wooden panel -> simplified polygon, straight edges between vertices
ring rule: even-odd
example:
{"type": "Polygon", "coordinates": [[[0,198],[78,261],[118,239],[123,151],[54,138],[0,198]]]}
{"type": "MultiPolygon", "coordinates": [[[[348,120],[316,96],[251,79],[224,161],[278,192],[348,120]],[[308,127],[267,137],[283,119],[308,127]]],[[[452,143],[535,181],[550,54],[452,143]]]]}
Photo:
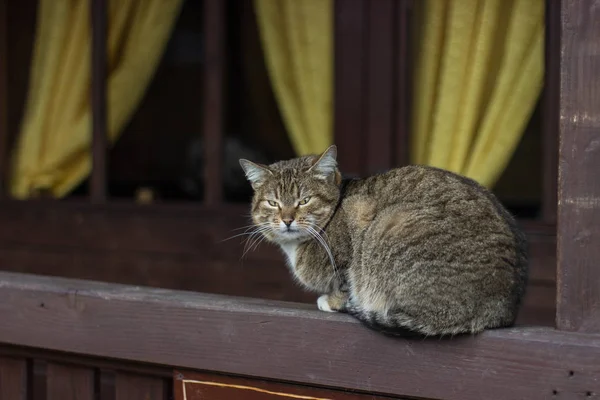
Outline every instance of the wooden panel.
{"type": "Polygon", "coordinates": [[[564,330],[586,332],[600,332],[600,269],[598,265],[600,257],[600,73],[600,8],[595,0],[570,0],[562,2],[561,90],[560,109],[560,135],[558,237],[558,272],[557,323],[559,328],[564,330]]]}
{"type": "Polygon", "coordinates": [[[167,399],[166,387],[162,378],[152,377],[131,374],[119,373],[116,376],[116,400],[160,400],[167,399]]]}
{"type": "Polygon", "coordinates": [[[86,279],[183,290],[190,290],[241,296],[266,298],[280,300],[308,302],[313,303],[316,299],[316,295],[304,291],[294,283],[283,263],[279,261],[245,261],[239,264],[235,261],[219,260],[212,260],[204,258],[178,257],[148,253],[112,252],[78,250],[48,249],[25,246],[17,249],[4,247],[0,247],[0,269],[8,271],[86,279]],[[41,265],[40,258],[45,258],[41,265]]]}
{"type": "Polygon", "coordinates": [[[389,338],[365,328],[347,315],[317,312],[310,306],[182,292],[4,273],[0,273],[0,320],[4,321],[0,334],[0,342],[23,346],[37,346],[52,350],[166,365],[274,380],[302,383],[311,386],[325,386],[409,397],[455,399],[545,399],[553,390],[567,398],[587,392],[600,393],[600,373],[600,340],[597,335],[574,334],[549,328],[519,328],[492,330],[476,336],[458,337],[447,340],[408,340],[389,338]]]}
{"type": "Polygon", "coordinates": [[[5,188],[5,180],[7,175],[8,157],[8,143],[9,139],[8,124],[8,64],[7,60],[8,56],[8,25],[7,4],[8,0],[0,0],[0,196],[2,196],[5,188]]]}
{"type": "Polygon", "coordinates": [[[225,42],[225,31],[224,27],[225,17],[225,2],[221,0],[204,0],[204,19],[206,59],[204,73],[204,129],[203,129],[205,148],[204,160],[206,161],[204,181],[205,185],[205,202],[210,205],[220,204],[222,200],[222,148],[224,101],[224,86],[225,54],[224,50],[225,42]]]}
{"type": "MultiPolygon", "coordinates": [[[[239,239],[227,241],[222,240],[235,234],[234,228],[246,224],[241,216],[246,207],[232,207],[218,211],[208,208],[177,209],[168,207],[145,207],[141,209],[127,205],[115,205],[99,208],[86,205],[56,203],[48,206],[10,202],[0,209],[0,269],[4,270],[150,286],[280,300],[314,303],[316,295],[305,291],[294,283],[279,251],[272,246],[264,245],[257,251],[248,253],[241,261],[243,246],[239,239]]],[[[530,232],[531,284],[555,285],[555,238],[550,227],[526,224],[525,229],[530,232]]],[[[538,303],[527,301],[521,323],[547,321],[543,325],[554,326],[553,319],[546,313],[555,310],[554,299],[538,303]]],[[[541,302],[543,297],[535,296],[541,302]]]]}
{"type": "Polygon", "coordinates": [[[47,393],[47,362],[35,356],[29,360],[28,371],[29,369],[28,381],[29,379],[28,386],[28,398],[35,400],[45,400],[48,398],[47,393]]]}
{"type": "MultiPolygon", "coordinates": [[[[179,254],[185,255],[218,252],[239,259],[242,254],[241,239],[225,240],[241,232],[236,229],[250,224],[249,218],[242,216],[250,210],[245,206],[222,208],[210,208],[193,205],[186,207],[153,206],[141,207],[131,204],[113,204],[99,207],[77,202],[18,202],[4,202],[0,208],[0,242],[8,244],[24,243],[43,246],[79,247],[107,251],[121,249],[131,251],[152,251],[156,253],[179,254]]],[[[273,259],[273,254],[267,258],[273,259]]]]}
{"type": "Polygon", "coordinates": [[[26,378],[27,374],[26,365],[26,359],[21,359],[4,357],[0,357],[0,400],[26,400],[26,378]]]}
{"type": "MultiPolygon", "coordinates": [[[[94,371],[88,368],[50,363],[47,366],[47,400],[94,400],[94,371]]],[[[38,327],[36,328],[32,327],[32,329],[41,329],[38,327]]]]}
{"type": "MultiPolygon", "coordinates": [[[[0,264],[5,265],[2,269],[11,271],[11,266],[18,265],[14,272],[21,272],[132,284],[182,290],[190,290],[211,293],[307,303],[314,307],[317,295],[305,292],[293,282],[289,275],[289,271],[279,262],[265,262],[246,263],[240,266],[225,262],[213,262],[208,264],[149,254],[129,253],[104,254],[97,252],[92,253],[83,251],[76,254],[66,252],[36,251],[33,257],[30,248],[14,249],[0,249],[0,264]],[[38,257],[45,257],[45,264],[41,268],[38,257]]],[[[554,326],[555,312],[555,289],[554,280],[542,281],[533,281],[529,284],[523,307],[519,319],[519,324],[554,326]]],[[[546,268],[538,270],[548,276],[553,273],[553,264],[548,264],[546,268]]],[[[555,258],[547,258],[553,262],[555,258]]]]}
{"type": "Polygon", "coordinates": [[[292,398],[310,400],[383,400],[381,396],[345,392],[326,389],[272,382],[254,379],[248,379],[187,371],[174,371],[175,400],[228,400],[232,399],[241,400],[282,400],[292,398]]]}
{"type": "Polygon", "coordinates": [[[363,133],[367,139],[365,148],[359,150],[366,151],[367,165],[366,173],[371,174],[382,172],[393,166],[394,120],[393,114],[397,111],[394,107],[395,76],[397,73],[394,69],[394,56],[399,50],[395,45],[395,15],[394,11],[397,0],[366,1],[367,35],[367,47],[365,65],[367,72],[366,95],[364,101],[366,125],[363,133]]]}
{"type": "MultiPolygon", "coordinates": [[[[116,371],[141,375],[152,377],[166,378],[168,380],[172,378],[172,368],[165,366],[147,364],[143,363],[125,362],[120,360],[95,357],[89,357],[73,354],[42,349],[9,345],[0,343],[0,356],[14,358],[24,358],[28,359],[35,358],[42,359],[52,363],[78,365],[78,366],[92,368],[98,370],[95,375],[96,381],[96,386],[104,386],[99,382],[106,381],[106,387],[112,386],[114,391],[116,376],[116,371]]],[[[44,374],[44,383],[45,381],[45,372],[44,374]]]]}
{"type": "MultiPolygon", "coordinates": [[[[221,208],[152,206],[144,207],[116,204],[98,207],[77,203],[55,203],[51,204],[6,202],[0,208],[0,269],[13,269],[26,268],[30,272],[64,274],[75,277],[79,274],[92,279],[111,279],[109,270],[120,270],[113,279],[127,279],[127,283],[135,283],[134,279],[149,279],[148,283],[138,280],[139,284],[160,285],[163,279],[176,285],[180,282],[186,283],[185,289],[192,289],[196,287],[189,275],[178,275],[199,268],[214,270],[216,274],[224,274],[225,270],[236,272],[227,278],[236,280],[236,274],[258,283],[263,277],[267,286],[290,275],[277,248],[264,244],[256,251],[249,252],[241,259],[244,247],[240,238],[224,240],[241,232],[235,229],[248,224],[246,206],[221,208]],[[170,262],[179,270],[169,278],[154,269],[166,265],[170,262]],[[258,275],[251,279],[251,274],[260,270],[258,275]],[[267,278],[274,273],[274,279],[267,278]]],[[[555,282],[555,246],[554,227],[524,224],[523,228],[528,232],[531,244],[531,277],[532,281],[555,282]]],[[[293,284],[285,285],[295,294],[293,284]]]]}
{"type": "Polygon", "coordinates": [[[108,149],[107,126],[107,70],[108,66],[107,55],[107,0],[92,0],[91,12],[92,32],[92,50],[91,54],[92,82],[91,93],[92,115],[92,169],[90,182],[91,190],[91,200],[95,203],[105,203],[107,196],[107,153],[108,149]]]}
{"type": "Polygon", "coordinates": [[[116,389],[116,375],[114,371],[103,368],[96,368],[95,384],[97,392],[98,400],[116,400],[117,396],[116,389]]]}
{"type": "Polygon", "coordinates": [[[348,175],[365,175],[365,149],[366,147],[364,109],[365,105],[364,98],[366,86],[365,76],[366,68],[364,64],[366,58],[365,49],[367,41],[367,26],[365,18],[365,0],[335,0],[334,12],[335,16],[334,27],[334,134],[336,144],[338,148],[338,158],[341,169],[348,175]]]}
{"type": "MultiPolygon", "coordinates": [[[[10,215],[0,226],[0,269],[145,285],[298,301],[315,301],[316,295],[305,292],[293,282],[278,250],[264,244],[257,251],[249,252],[242,258],[244,246],[240,239],[223,240],[240,232],[233,229],[248,224],[242,214],[248,213],[245,207],[219,210],[191,207],[177,211],[172,208],[150,207],[141,209],[134,206],[106,206],[114,211],[104,212],[87,205],[79,206],[57,203],[54,213],[43,207],[38,208],[33,204],[10,203],[22,211],[10,215]],[[16,228],[12,235],[6,229],[14,223],[16,228]]],[[[0,209],[0,214],[14,208],[7,204],[0,209]]]]}

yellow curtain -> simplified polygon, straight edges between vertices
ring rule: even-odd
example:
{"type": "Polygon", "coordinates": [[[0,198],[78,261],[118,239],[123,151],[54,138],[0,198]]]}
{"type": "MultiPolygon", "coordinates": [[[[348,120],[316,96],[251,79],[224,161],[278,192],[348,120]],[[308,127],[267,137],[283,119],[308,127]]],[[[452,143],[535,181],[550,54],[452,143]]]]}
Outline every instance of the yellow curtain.
{"type": "Polygon", "coordinates": [[[333,83],[332,77],[333,59],[333,0],[255,0],[255,7],[259,29],[268,70],[277,101],[293,146],[298,155],[323,152],[333,141],[333,111],[332,99],[333,83]]]}
{"type": "Polygon", "coordinates": [[[543,85],[544,63],[544,0],[421,0],[417,2],[417,11],[413,99],[411,163],[437,166],[466,175],[489,187],[493,186],[508,163],[534,109],[543,85]]]}
{"type": "MultiPolygon", "coordinates": [[[[89,0],[40,0],[39,5],[36,38],[30,76],[30,84],[25,113],[13,159],[11,186],[12,195],[17,198],[27,198],[40,189],[58,197],[64,196],[85,178],[91,171],[91,146],[90,56],[91,34],[89,0]]],[[[110,0],[108,14],[108,36],[107,41],[109,68],[107,80],[108,126],[109,141],[114,142],[142,99],[156,69],[182,5],[182,0],[110,0]]]]}

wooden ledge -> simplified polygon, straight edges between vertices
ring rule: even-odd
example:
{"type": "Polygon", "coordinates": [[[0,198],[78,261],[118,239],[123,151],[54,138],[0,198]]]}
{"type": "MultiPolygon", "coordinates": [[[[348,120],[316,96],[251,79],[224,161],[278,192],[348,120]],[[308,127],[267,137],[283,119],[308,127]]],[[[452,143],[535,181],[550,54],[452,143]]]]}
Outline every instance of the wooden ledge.
{"type": "Polygon", "coordinates": [[[533,327],[491,331],[475,337],[439,341],[435,340],[420,341],[388,338],[366,329],[347,315],[316,312],[313,306],[119,285],[77,280],[0,272],[0,343],[195,369],[219,372],[386,394],[446,399],[540,399],[552,397],[553,393],[576,397],[600,394],[600,337],[533,327]]]}

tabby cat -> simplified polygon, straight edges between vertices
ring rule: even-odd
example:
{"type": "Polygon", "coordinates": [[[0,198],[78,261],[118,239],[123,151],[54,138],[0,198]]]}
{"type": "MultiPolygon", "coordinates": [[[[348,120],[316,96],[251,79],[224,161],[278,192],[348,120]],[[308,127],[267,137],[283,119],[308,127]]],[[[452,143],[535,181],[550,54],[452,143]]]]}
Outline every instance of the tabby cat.
{"type": "Polygon", "coordinates": [[[488,328],[508,327],[514,323],[527,281],[528,263],[526,238],[517,227],[513,218],[492,193],[471,179],[440,169],[424,166],[407,166],[362,179],[342,180],[336,161],[336,146],[331,146],[320,156],[310,155],[265,166],[241,158],[240,163],[254,191],[251,211],[255,232],[281,248],[296,280],[306,288],[321,294],[316,304],[321,311],[349,313],[370,327],[384,333],[405,336],[441,336],[480,332],[488,328]]]}

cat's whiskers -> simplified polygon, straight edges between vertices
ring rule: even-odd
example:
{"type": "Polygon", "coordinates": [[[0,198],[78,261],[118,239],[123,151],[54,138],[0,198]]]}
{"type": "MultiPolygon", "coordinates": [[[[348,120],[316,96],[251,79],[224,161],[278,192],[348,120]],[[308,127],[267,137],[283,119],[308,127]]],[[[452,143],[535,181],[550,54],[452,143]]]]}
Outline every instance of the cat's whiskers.
{"type": "Polygon", "coordinates": [[[256,251],[258,247],[262,242],[266,240],[266,236],[262,235],[260,235],[257,240],[254,241],[254,245],[253,246],[252,245],[250,250],[252,251],[256,251]]]}
{"type": "Polygon", "coordinates": [[[253,224],[249,225],[238,228],[233,229],[233,231],[238,230],[245,229],[245,231],[227,238],[220,241],[220,243],[236,238],[241,236],[245,236],[252,235],[252,234],[256,228],[259,228],[265,226],[270,226],[270,222],[263,222],[265,223],[253,224]]]}
{"type": "Polygon", "coordinates": [[[259,224],[254,223],[240,227],[232,229],[232,231],[235,231],[245,229],[247,230],[254,227],[263,225],[268,224],[268,222],[265,222],[261,223],[257,223],[259,224]]]}
{"type": "Polygon", "coordinates": [[[305,230],[319,242],[326,252],[330,260],[334,273],[335,277],[341,280],[340,274],[335,262],[332,252],[329,246],[325,240],[318,231],[308,224],[303,224],[305,225],[301,225],[305,230]]]}
{"type": "Polygon", "coordinates": [[[312,227],[319,233],[329,242],[329,238],[327,234],[324,229],[315,223],[310,221],[304,221],[303,223],[308,225],[312,227]]]}
{"type": "Polygon", "coordinates": [[[267,238],[262,234],[272,229],[271,224],[267,222],[260,225],[254,230],[248,234],[248,238],[245,241],[244,250],[241,259],[243,259],[247,253],[251,250],[253,251],[257,249],[258,245],[267,238]]]}

